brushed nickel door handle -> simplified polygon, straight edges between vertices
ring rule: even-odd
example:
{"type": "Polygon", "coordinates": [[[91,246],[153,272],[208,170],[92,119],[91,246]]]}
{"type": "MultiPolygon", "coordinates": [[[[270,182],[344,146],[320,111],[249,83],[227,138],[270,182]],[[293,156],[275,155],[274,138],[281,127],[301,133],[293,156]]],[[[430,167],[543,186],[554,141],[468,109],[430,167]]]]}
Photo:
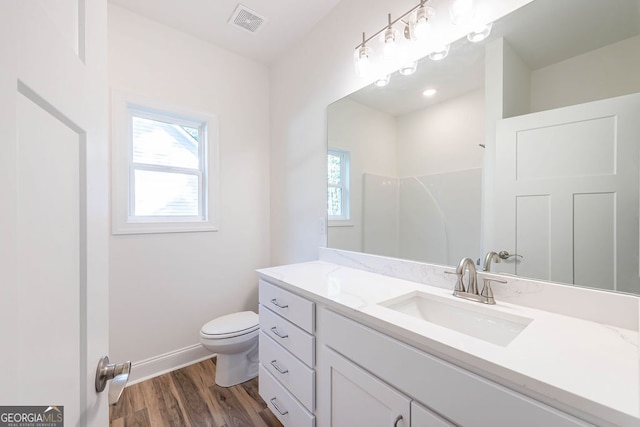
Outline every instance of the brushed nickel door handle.
{"type": "Polygon", "coordinates": [[[129,361],[119,364],[110,364],[108,356],[103,356],[99,361],[96,372],[95,385],[96,392],[100,393],[105,389],[107,381],[112,380],[108,395],[109,405],[116,405],[128,381],[131,368],[131,362],[129,361]]]}

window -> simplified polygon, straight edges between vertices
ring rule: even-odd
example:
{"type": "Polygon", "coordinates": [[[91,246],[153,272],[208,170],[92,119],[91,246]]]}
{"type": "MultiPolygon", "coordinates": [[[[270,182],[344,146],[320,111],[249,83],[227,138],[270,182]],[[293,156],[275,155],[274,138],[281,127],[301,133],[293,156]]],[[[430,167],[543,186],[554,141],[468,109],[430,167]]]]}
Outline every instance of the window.
{"type": "Polygon", "coordinates": [[[350,219],[349,208],[349,152],[330,148],[328,151],[328,217],[329,221],[346,221],[350,219]]]}
{"type": "Polygon", "coordinates": [[[217,193],[217,121],[215,116],[190,112],[179,108],[163,106],[146,101],[134,100],[114,93],[113,131],[113,234],[195,231],[212,231],[217,229],[216,219],[217,193]]]}

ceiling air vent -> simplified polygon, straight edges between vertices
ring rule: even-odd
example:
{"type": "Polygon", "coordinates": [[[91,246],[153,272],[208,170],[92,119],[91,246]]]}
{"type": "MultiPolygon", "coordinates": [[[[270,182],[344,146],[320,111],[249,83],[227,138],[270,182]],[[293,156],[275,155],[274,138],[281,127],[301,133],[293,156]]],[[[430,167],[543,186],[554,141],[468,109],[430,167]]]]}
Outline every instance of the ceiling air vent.
{"type": "Polygon", "coordinates": [[[245,6],[239,3],[234,12],[230,18],[228,22],[246,31],[253,33],[257,33],[266,21],[266,19],[260,16],[255,12],[249,9],[245,6]]]}

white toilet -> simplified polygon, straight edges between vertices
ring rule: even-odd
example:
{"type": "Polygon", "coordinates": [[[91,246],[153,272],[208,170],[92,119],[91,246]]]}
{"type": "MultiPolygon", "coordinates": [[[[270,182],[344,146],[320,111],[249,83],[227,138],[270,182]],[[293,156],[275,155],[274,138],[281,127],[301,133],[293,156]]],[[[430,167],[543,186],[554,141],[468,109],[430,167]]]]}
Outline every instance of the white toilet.
{"type": "Polygon", "coordinates": [[[258,314],[251,311],[246,311],[229,314],[215,319],[205,324],[200,331],[200,341],[203,346],[212,352],[217,353],[216,371],[215,382],[218,386],[229,387],[249,380],[258,376],[258,339],[259,327],[258,314]]]}

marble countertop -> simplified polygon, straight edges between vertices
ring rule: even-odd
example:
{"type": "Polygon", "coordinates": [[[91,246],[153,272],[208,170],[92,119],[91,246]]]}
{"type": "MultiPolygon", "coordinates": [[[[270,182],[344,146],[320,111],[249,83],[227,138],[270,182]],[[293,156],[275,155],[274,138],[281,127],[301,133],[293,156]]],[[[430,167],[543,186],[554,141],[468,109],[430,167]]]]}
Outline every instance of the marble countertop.
{"type": "MultiPolygon", "coordinates": [[[[638,329],[632,330],[575,318],[534,308],[498,301],[495,306],[482,306],[494,311],[534,319],[515,339],[505,346],[498,345],[386,308],[379,303],[416,291],[472,305],[480,304],[452,297],[450,290],[386,276],[322,261],[315,261],[257,270],[259,276],[345,313],[350,313],[358,320],[425,351],[443,357],[492,380],[508,385],[515,390],[547,402],[555,402],[558,408],[571,408],[617,425],[640,425],[640,359],[638,329]]],[[[566,302],[575,304],[579,300],[566,302]]]]}

